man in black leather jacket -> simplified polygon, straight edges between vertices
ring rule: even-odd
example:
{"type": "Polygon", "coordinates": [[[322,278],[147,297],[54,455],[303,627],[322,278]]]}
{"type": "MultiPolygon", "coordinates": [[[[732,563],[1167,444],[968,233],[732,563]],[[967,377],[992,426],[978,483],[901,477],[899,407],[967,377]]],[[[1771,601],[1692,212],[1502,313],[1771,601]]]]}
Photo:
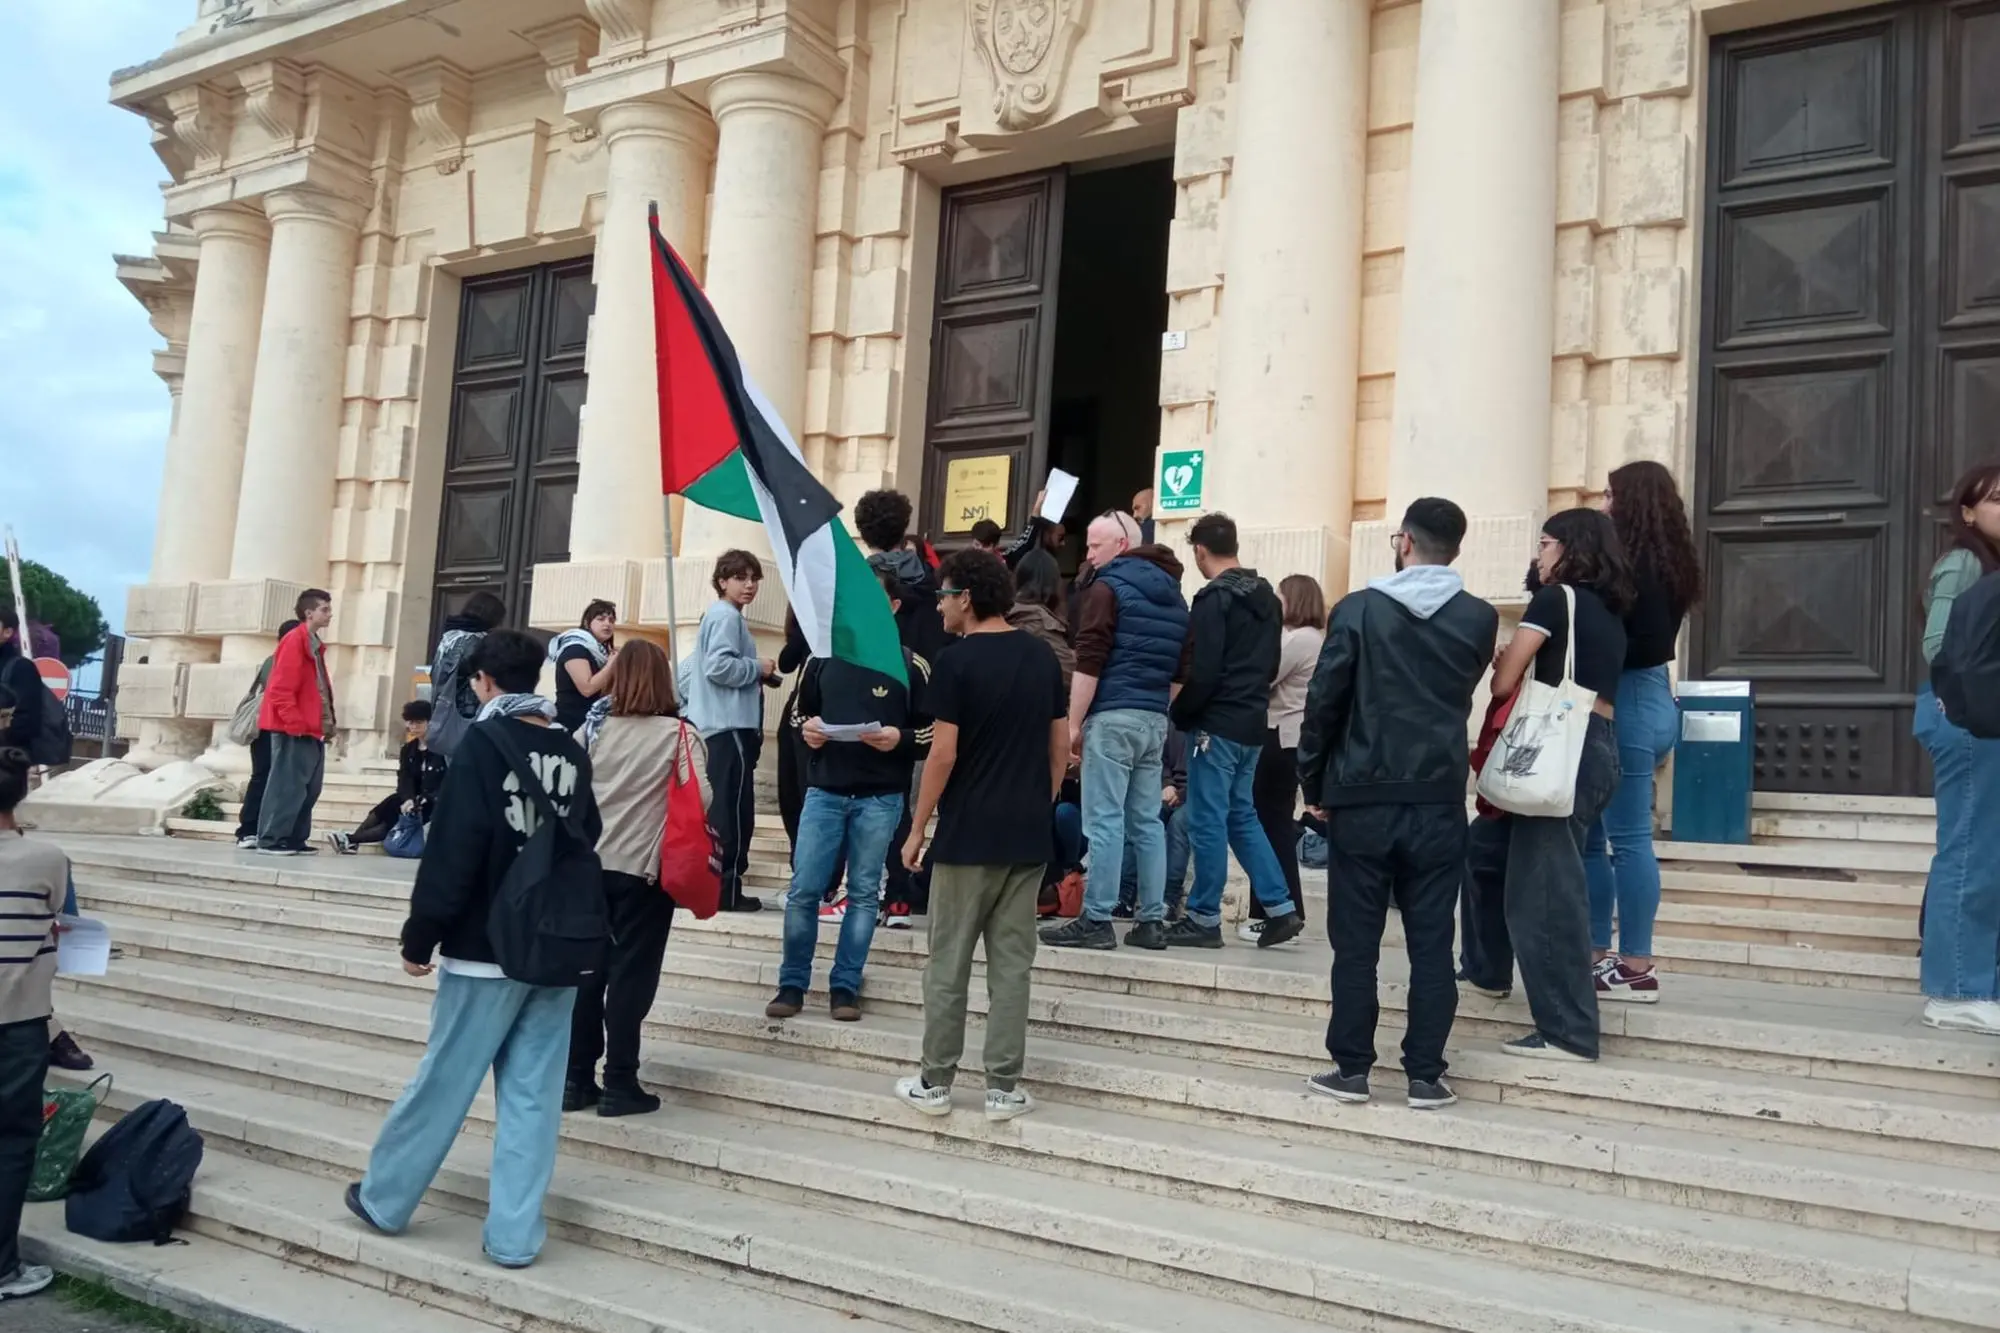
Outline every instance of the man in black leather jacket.
{"type": "Polygon", "coordinates": [[[1492,605],[1465,592],[1462,577],[1452,568],[1468,524],[1462,509],[1448,500],[1428,498],[1411,503],[1394,538],[1397,571],[1342,599],[1334,610],[1307,698],[1297,759],[1308,811],[1323,812],[1328,826],[1329,931],[1335,950],[1327,1047],[1337,1068],[1310,1081],[1312,1089],[1344,1101],[1367,1101],[1378,1010],[1376,972],[1386,913],[1392,898],[1401,912],[1411,970],[1403,1059],[1412,1107],[1427,1108],[1452,1104],[1443,1051],[1457,1009],[1452,951],[1456,901],[1465,862],[1468,725],[1475,692],[1493,657],[1499,619],[1492,605]]]}

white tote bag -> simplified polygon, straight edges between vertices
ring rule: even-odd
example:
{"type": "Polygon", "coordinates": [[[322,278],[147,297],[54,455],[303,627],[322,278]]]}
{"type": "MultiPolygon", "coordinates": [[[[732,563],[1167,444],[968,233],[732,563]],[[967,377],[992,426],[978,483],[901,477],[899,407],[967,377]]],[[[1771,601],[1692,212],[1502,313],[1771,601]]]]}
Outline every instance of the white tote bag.
{"type": "Polygon", "coordinates": [[[1506,724],[1493,747],[1477,783],[1477,793],[1495,807],[1515,815],[1565,819],[1572,814],[1581,756],[1596,695],[1574,681],[1576,632],[1575,593],[1569,585],[1562,585],[1569,615],[1563,673],[1559,685],[1551,686],[1536,680],[1531,666],[1506,724]]]}

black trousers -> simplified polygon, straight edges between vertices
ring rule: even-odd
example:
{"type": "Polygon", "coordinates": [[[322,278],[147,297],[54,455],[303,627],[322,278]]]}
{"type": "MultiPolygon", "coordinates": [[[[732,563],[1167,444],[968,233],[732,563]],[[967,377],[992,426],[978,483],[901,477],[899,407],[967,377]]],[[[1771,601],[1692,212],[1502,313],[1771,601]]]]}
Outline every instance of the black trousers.
{"type": "Polygon", "coordinates": [[[1535,1026],[1545,1042],[1593,1059],[1599,1054],[1599,1017],[1592,966],[1587,887],[1583,858],[1585,841],[1615,792],[1621,776],[1614,724],[1600,715],[1591,716],[1576,781],[1573,811],[1568,818],[1509,817],[1510,834],[1506,873],[1505,919],[1535,1026]]]}
{"type": "Polygon", "coordinates": [[[45,1079],[49,1065],[50,1020],[40,1018],[0,1026],[0,1278],[11,1277],[20,1266],[19,1226],[43,1125],[45,1079]]]}
{"type": "Polygon", "coordinates": [[[377,802],[351,836],[351,842],[358,844],[382,842],[393,829],[402,812],[403,797],[393,795],[377,802]]]}
{"type": "Polygon", "coordinates": [[[1465,875],[1460,899],[1461,969],[1470,983],[1488,990],[1510,990],[1514,982],[1514,956],[1506,919],[1506,875],[1511,836],[1510,817],[1504,815],[1494,818],[1473,818],[1467,831],[1465,875]]]}
{"type": "Polygon", "coordinates": [[[633,1081],[639,1067],[642,1026],[657,993],[675,905],[671,896],[653,881],[608,870],[603,874],[613,939],[601,980],[580,988],[574,1006],[568,1065],[571,1080],[588,1081],[602,1055],[606,1083],[633,1081]]]}
{"type": "MultiPolygon", "coordinates": [[[[1268,729],[1253,780],[1253,804],[1262,827],[1276,855],[1296,911],[1303,915],[1305,909],[1297,851],[1300,830],[1295,816],[1298,791],[1296,747],[1282,747],[1277,729],[1268,729]]],[[[1250,911],[1252,919],[1264,919],[1266,914],[1260,901],[1252,893],[1250,911]]]]}
{"type": "Polygon", "coordinates": [[[1457,998],[1453,961],[1454,915],[1465,858],[1466,822],[1461,804],[1379,805],[1336,808],[1328,812],[1329,934],[1333,945],[1332,1006],[1326,1045],[1343,1075],[1365,1074],[1376,1063],[1375,1034],[1379,1013],[1377,969],[1388,908],[1392,900],[1400,910],[1409,961],[1408,1021],[1403,1047],[1403,1066],[1410,1079],[1433,1081],[1445,1072],[1444,1048],[1455,1017],[1457,998]]]}
{"type": "Polygon", "coordinates": [[[252,761],[251,777],[244,791],[236,835],[238,839],[256,836],[264,793],[269,780],[271,765],[271,733],[260,730],[249,748],[252,761]]]}
{"type": "Polygon", "coordinates": [[[743,886],[755,824],[755,796],[754,779],[763,737],[760,730],[743,728],[720,731],[707,742],[708,770],[712,792],[709,820],[719,839],[722,861],[721,910],[734,910],[744,896],[743,886]]]}

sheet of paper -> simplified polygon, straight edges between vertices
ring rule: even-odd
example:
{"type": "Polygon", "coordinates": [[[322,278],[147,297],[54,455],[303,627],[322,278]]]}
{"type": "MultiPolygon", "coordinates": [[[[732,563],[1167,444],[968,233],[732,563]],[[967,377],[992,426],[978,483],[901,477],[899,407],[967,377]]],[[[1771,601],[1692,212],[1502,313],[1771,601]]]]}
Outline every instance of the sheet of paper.
{"type": "Polygon", "coordinates": [[[1052,468],[1047,479],[1044,503],[1038,516],[1052,523],[1062,522],[1079,484],[1079,478],[1058,468],[1052,468]]]}
{"type": "Polygon", "coordinates": [[[874,721],[855,724],[834,724],[822,722],[821,727],[829,741],[858,742],[865,737],[881,730],[881,723],[874,721]]]}
{"type": "Polygon", "coordinates": [[[107,973],[111,952],[111,937],[107,926],[101,921],[80,916],[64,915],[58,918],[65,931],[58,936],[57,971],[59,975],[82,976],[101,976],[107,973]]]}

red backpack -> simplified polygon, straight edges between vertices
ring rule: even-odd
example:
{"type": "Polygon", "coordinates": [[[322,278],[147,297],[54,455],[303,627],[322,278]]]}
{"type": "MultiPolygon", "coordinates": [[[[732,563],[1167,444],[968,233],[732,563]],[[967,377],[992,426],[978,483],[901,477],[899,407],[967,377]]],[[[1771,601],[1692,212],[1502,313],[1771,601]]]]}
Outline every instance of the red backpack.
{"type": "Polygon", "coordinates": [[[666,820],[660,846],[660,885],[673,899],[676,905],[691,911],[697,919],[707,919],[719,912],[721,893],[721,861],[717,835],[708,822],[703,804],[691,737],[695,734],[684,720],[679,723],[677,754],[668,779],[666,820]]]}

